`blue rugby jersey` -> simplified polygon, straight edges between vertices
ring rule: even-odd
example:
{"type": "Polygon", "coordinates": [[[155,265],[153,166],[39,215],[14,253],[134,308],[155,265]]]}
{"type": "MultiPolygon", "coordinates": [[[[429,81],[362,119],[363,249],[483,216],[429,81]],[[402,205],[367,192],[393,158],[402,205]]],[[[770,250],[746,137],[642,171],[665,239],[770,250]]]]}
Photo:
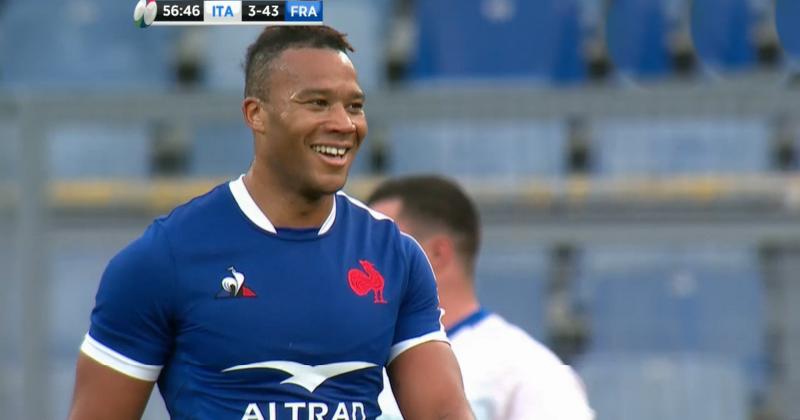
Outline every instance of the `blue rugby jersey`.
{"type": "Polygon", "coordinates": [[[82,352],[105,365],[136,378],[157,382],[172,419],[246,420],[307,419],[341,420],[372,419],[380,414],[376,399],[382,388],[382,370],[396,355],[421,342],[447,339],[442,329],[435,283],[429,262],[417,242],[399,231],[393,221],[340,192],[336,195],[331,213],[320,229],[277,229],[253,202],[240,177],[173,210],[170,215],[153,221],[144,234],[112,259],[102,277],[89,330],[81,347],[82,352]]]}

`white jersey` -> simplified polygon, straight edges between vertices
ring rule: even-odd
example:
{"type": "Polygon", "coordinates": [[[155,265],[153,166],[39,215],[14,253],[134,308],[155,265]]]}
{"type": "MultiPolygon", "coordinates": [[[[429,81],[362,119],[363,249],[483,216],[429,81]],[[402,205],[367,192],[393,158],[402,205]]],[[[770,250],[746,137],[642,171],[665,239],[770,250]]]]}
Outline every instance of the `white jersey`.
{"type": "MultiPolygon", "coordinates": [[[[511,324],[498,315],[480,310],[447,331],[453,350],[461,368],[466,394],[477,420],[591,420],[595,415],[589,405],[582,383],[574,371],[547,348],[518,327],[511,324]]],[[[384,420],[402,419],[387,379],[384,374],[385,387],[379,398],[379,403],[384,414],[378,418],[384,420]]]]}

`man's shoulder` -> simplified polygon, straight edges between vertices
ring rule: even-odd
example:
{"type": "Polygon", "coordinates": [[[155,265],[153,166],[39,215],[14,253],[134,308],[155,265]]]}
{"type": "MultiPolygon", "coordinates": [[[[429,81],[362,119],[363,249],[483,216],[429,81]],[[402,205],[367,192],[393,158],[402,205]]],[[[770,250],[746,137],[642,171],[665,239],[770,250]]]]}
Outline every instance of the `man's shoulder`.
{"type": "Polygon", "coordinates": [[[186,234],[202,224],[211,224],[211,215],[216,211],[212,208],[219,205],[215,202],[220,201],[221,185],[174,208],[169,214],[158,217],[136,238],[116,254],[109,265],[130,268],[140,266],[164,267],[170,265],[174,250],[176,245],[183,244],[186,234]]]}
{"type": "Polygon", "coordinates": [[[221,210],[228,208],[231,200],[227,181],[226,183],[220,184],[203,194],[192,198],[188,201],[175,207],[167,214],[157,218],[156,223],[162,225],[167,231],[189,228],[193,225],[217,222],[221,214],[221,210]]]}
{"type": "Polygon", "coordinates": [[[386,215],[373,209],[361,201],[349,195],[343,191],[338,191],[336,195],[338,201],[348,208],[348,214],[353,218],[380,225],[389,225],[393,224],[393,220],[386,215]]]}
{"type": "Polygon", "coordinates": [[[383,238],[396,237],[400,234],[393,220],[386,215],[373,209],[364,203],[340,190],[336,195],[337,200],[346,210],[346,216],[352,227],[358,226],[358,227],[369,230],[371,236],[378,236],[383,238]]]}
{"type": "MultiPolygon", "coordinates": [[[[492,313],[470,331],[464,331],[462,337],[466,341],[475,341],[484,343],[492,348],[492,353],[508,356],[507,360],[530,361],[540,365],[562,366],[563,362],[545,345],[536,339],[520,327],[508,321],[500,315],[492,313]]],[[[453,346],[458,346],[459,340],[457,335],[453,341],[453,346]]]]}
{"type": "Polygon", "coordinates": [[[424,253],[422,248],[414,238],[400,230],[393,219],[341,191],[336,194],[338,200],[347,210],[347,216],[351,231],[347,234],[351,234],[354,229],[363,232],[367,232],[371,241],[384,244],[391,244],[401,255],[410,260],[424,253]]]}

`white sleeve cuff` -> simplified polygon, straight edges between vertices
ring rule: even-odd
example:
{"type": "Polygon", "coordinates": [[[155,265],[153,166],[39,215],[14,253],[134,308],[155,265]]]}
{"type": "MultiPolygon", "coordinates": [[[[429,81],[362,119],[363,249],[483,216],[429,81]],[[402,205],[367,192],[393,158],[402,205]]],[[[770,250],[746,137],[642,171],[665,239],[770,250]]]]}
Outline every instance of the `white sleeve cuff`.
{"type": "Polygon", "coordinates": [[[157,365],[149,365],[138,362],[123,355],[102,344],[94,339],[87,333],[80,348],[81,352],[103,365],[111,368],[130,377],[145,381],[154,382],[158,377],[163,366],[157,365]]]}
{"type": "Polygon", "coordinates": [[[387,365],[391,363],[398,355],[411,348],[420,344],[431,341],[441,341],[449,343],[449,341],[445,332],[440,330],[399,342],[391,347],[389,359],[387,365]]]}

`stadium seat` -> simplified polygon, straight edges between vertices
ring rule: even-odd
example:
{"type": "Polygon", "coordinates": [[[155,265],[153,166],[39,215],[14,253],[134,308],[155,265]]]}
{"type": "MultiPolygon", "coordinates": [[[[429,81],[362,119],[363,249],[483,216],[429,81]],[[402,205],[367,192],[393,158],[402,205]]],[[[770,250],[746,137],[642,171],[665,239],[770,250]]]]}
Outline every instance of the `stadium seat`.
{"type": "Polygon", "coordinates": [[[559,121],[507,121],[497,120],[480,122],[447,120],[443,121],[405,123],[395,125],[389,132],[389,145],[391,149],[389,173],[393,175],[427,172],[436,172],[455,177],[487,177],[507,179],[511,181],[532,176],[554,177],[564,173],[563,154],[566,141],[566,130],[559,121]]]}
{"type": "Polygon", "coordinates": [[[655,120],[649,119],[633,120],[613,119],[596,121],[592,124],[598,173],[602,176],[629,175],[643,175],[656,176],[680,174],[699,174],[706,175],[755,173],[764,172],[770,169],[769,152],[770,128],[765,120],[746,118],[710,118],[706,119],[689,118],[673,120],[655,120]]]}
{"type": "Polygon", "coordinates": [[[188,168],[190,176],[211,177],[223,177],[232,178],[247,171],[253,156],[253,145],[252,134],[249,128],[242,123],[228,123],[224,124],[202,125],[194,126],[191,136],[188,168]]]}
{"type": "Polygon", "coordinates": [[[410,66],[409,78],[416,81],[467,81],[479,79],[495,79],[566,80],[583,78],[584,72],[579,45],[580,37],[577,2],[572,0],[515,1],[511,0],[457,1],[415,1],[415,16],[418,27],[417,47],[410,66]]]}
{"type": "Polygon", "coordinates": [[[665,13],[665,0],[616,0],[611,2],[607,17],[606,28],[606,37],[612,62],[621,75],[643,78],[649,78],[667,75],[671,73],[670,55],[667,42],[669,27],[668,17],[665,13]]]}
{"type": "Polygon", "coordinates": [[[369,95],[369,90],[382,85],[385,81],[385,57],[383,52],[387,37],[386,30],[389,26],[391,8],[392,4],[389,0],[339,0],[326,4],[324,11],[324,17],[325,23],[347,34],[348,40],[356,51],[350,55],[358,73],[358,80],[362,87],[369,95]]]}
{"type": "Polygon", "coordinates": [[[546,310],[547,260],[546,255],[542,250],[511,248],[507,245],[486,243],[482,246],[483,250],[479,258],[476,275],[477,292],[482,305],[489,310],[499,314],[511,322],[521,327],[541,342],[547,342],[547,333],[545,325],[546,310]]]}
{"type": "Polygon", "coordinates": [[[702,62],[714,70],[733,71],[739,70],[755,65],[757,58],[751,33],[756,19],[750,5],[753,0],[704,0],[693,2],[692,9],[691,29],[695,48],[702,62]]]}
{"type": "Polygon", "coordinates": [[[208,27],[196,28],[203,43],[203,58],[205,87],[209,90],[240,94],[244,91],[244,65],[247,48],[264,28],[260,26],[210,26],[208,27]]]}
{"type": "Polygon", "coordinates": [[[596,420],[749,420],[747,385],[735,363],[722,359],[692,354],[622,353],[618,354],[591,354],[579,362],[576,367],[586,386],[591,405],[596,413],[596,420]]]}
{"type": "Polygon", "coordinates": [[[71,123],[54,126],[47,137],[50,163],[50,176],[57,179],[92,178],[96,179],[119,178],[136,178],[140,179],[148,177],[150,172],[150,161],[151,139],[149,127],[142,124],[71,123]]]}
{"type": "Polygon", "coordinates": [[[581,270],[575,291],[580,306],[586,312],[591,326],[591,352],[694,352],[725,357],[736,361],[747,374],[753,391],[762,391],[766,383],[765,310],[765,296],[756,254],[748,249],[708,249],[700,247],[675,250],[632,251],[615,249],[588,251],[581,262],[581,270]]]}
{"type": "Polygon", "coordinates": [[[55,0],[43,0],[35,2],[9,2],[0,16],[0,55],[13,58],[0,62],[0,86],[16,88],[51,89],[67,90],[74,89],[102,91],[140,88],[155,89],[168,85],[171,80],[169,69],[169,51],[172,31],[136,28],[131,20],[135,1],[123,6],[117,3],[98,0],[59,1],[55,0]]]}
{"type": "Polygon", "coordinates": [[[775,5],[776,9],[775,15],[778,34],[784,51],[795,60],[800,61],[800,25],[797,24],[800,22],[800,2],[793,0],[777,0],[775,5]]]}
{"type": "MultiPolygon", "coordinates": [[[[150,152],[151,134],[148,126],[142,124],[88,123],[76,123],[55,124],[46,134],[47,168],[47,175],[55,179],[72,179],[145,178],[149,176],[150,168],[150,152]]],[[[17,143],[18,127],[0,123],[0,179],[8,179],[18,172],[19,143],[17,143]]]]}

